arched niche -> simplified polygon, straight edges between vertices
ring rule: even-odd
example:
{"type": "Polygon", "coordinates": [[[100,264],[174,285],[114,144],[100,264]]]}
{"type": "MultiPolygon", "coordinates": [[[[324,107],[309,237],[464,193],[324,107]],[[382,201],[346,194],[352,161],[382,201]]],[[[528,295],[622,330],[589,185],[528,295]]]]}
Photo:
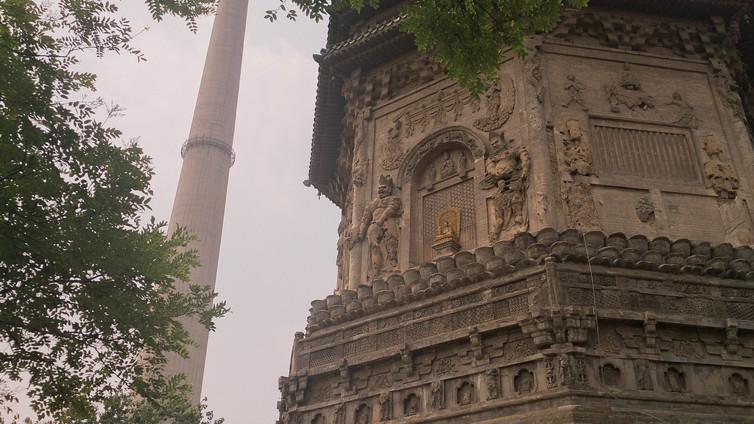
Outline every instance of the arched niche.
{"type": "Polygon", "coordinates": [[[404,220],[408,218],[404,240],[409,240],[409,261],[412,266],[432,259],[441,254],[448,254],[449,250],[440,250],[437,246],[441,234],[445,232],[446,227],[438,221],[442,214],[451,209],[458,217],[455,226],[449,225],[448,232],[452,228],[453,249],[474,249],[484,237],[486,228],[481,228],[480,222],[486,222],[486,210],[484,206],[484,200],[478,190],[478,184],[483,175],[483,161],[487,147],[472,131],[462,127],[452,127],[430,135],[408,152],[398,174],[398,181],[402,188],[404,201],[404,220]]]}

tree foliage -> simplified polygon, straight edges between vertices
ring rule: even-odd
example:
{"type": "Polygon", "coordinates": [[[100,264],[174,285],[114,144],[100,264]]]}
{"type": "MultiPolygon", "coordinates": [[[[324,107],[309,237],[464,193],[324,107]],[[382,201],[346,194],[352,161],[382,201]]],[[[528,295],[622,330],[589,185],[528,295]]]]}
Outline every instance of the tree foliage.
{"type": "MultiPolygon", "coordinates": [[[[495,79],[505,51],[511,48],[520,55],[526,55],[524,40],[526,36],[552,30],[558,22],[562,7],[584,8],[589,0],[414,0],[406,3],[399,12],[403,15],[402,30],[412,34],[419,49],[430,53],[438,63],[446,68],[450,76],[474,94],[480,93],[489,82],[495,79]]],[[[378,7],[378,0],[280,0],[279,8],[266,11],[265,17],[271,21],[276,21],[278,12],[283,12],[288,19],[295,20],[298,15],[294,8],[301,10],[305,16],[319,21],[328,13],[335,13],[347,8],[360,11],[365,7],[378,7]]]]}
{"type": "MultiPolygon", "coordinates": [[[[122,396],[136,394],[142,405],[120,403],[129,415],[147,409],[184,417],[191,413],[198,420],[198,411],[180,400],[187,387],[180,378],[167,379],[160,371],[168,351],[185,355],[191,338],[177,319],[183,316],[196,316],[211,330],[214,319],[226,313],[225,303],[214,304],[215,292],[194,284],[186,294],[174,291],[176,281],[188,281],[190,269],[198,264],[195,252],[186,249],[192,237],[180,230],[171,238],[166,237],[165,224],[142,218],[149,212],[152,170],[150,159],[136,143],[121,141],[121,132],[107,125],[107,119],[119,111],[99,100],[87,100],[83,93],[95,90],[96,75],[75,69],[80,53],[128,53],[143,61],[143,54],[131,45],[135,32],[128,20],[120,17],[117,4],[101,0],[61,0],[53,3],[28,0],[3,0],[0,4],[0,382],[28,382],[28,394],[38,415],[54,422],[93,422],[105,406],[122,396]]],[[[145,0],[148,11],[156,21],[170,15],[184,18],[191,30],[196,28],[196,18],[214,10],[214,0],[145,0]]],[[[0,398],[0,406],[6,414],[12,410],[12,393],[0,398]]]]}

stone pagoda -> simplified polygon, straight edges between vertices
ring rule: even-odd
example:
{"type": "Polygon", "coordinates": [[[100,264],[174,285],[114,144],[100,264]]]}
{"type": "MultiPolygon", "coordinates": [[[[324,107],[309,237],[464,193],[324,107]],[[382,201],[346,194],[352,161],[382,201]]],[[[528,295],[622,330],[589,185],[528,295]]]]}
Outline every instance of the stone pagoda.
{"type": "Polygon", "coordinates": [[[499,81],[475,98],[450,79],[427,55],[417,51],[410,35],[401,31],[400,1],[381,0],[379,9],[331,16],[327,46],[316,58],[319,72],[309,183],[342,209],[337,261],[338,277],[334,294],[313,301],[305,331],[295,336],[289,374],[280,378],[279,424],[460,423],[754,423],[754,177],[754,152],[750,126],[754,97],[746,66],[754,64],[754,30],[745,16],[751,0],[592,0],[587,10],[565,10],[555,31],[527,38],[527,57],[508,52],[499,70],[499,81]]]}

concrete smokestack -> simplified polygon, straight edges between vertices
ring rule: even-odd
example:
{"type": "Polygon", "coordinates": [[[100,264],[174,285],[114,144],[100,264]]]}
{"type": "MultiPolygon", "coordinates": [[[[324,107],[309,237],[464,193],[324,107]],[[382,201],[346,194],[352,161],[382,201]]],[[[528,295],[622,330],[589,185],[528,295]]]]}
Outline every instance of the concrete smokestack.
{"type": "MultiPolygon", "coordinates": [[[[234,160],[232,145],[233,141],[247,12],[248,0],[220,0],[214,22],[189,135],[181,150],[183,163],[168,230],[171,236],[178,225],[184,227],[199,238],[192,245],[198,252],[201,265],[193,270],[191,277],[192,282],[214,288],[216,279],[229,173],[234,160]]],[[[198,321],[186,319],[183,323],[190,335],[199,344],[198,348],[189,348],[190,357],[186,360],[171,354],[165,369],[167,375],[185,374],[193,389],[191,401],[197,405],[200,400],[208,338],[208,332],[198,321]]]]}

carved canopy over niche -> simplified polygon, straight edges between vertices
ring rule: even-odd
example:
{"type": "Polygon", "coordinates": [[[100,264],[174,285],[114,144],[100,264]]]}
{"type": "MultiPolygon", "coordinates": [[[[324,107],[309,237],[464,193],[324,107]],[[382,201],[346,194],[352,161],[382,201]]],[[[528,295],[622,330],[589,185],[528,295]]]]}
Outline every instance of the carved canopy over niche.
{"type": "Polygon", "coordinates": [[[465,147],[471,154],[470,163],[475,159],[484,157],[486,150],[485,144],[474,135],[471,131],[461,127],[451,127],[431,135],[411,149],[406,156],[400,168],[398,178],[398,185],[400,186],[412,180],[418,165],[431,154],[436,154],[438,146],[446,146],[450,147],[454,145],[461,147],[465,147]]]}
{"type": "Polygon", "coordinates": [[[486,148],[483,142],[466,129],[457,127],[434,134],[423,141],[408,154],[400,170],[399,178],[402,183],[411,183],[410,200],[411,217],[410,228],[412,242],[411,261],[418,262],[430,260],[439,255],[450,253],[436,244],[442,234],[442,230],[437,221],[446,211],[453,210],[459,215],[458,229],[445,234],[446,238],[452,238],[456,249],[470,249],[476,247],[477,200],[474,180],[475,176],[475,160],[483,157],[486,148]]]}

